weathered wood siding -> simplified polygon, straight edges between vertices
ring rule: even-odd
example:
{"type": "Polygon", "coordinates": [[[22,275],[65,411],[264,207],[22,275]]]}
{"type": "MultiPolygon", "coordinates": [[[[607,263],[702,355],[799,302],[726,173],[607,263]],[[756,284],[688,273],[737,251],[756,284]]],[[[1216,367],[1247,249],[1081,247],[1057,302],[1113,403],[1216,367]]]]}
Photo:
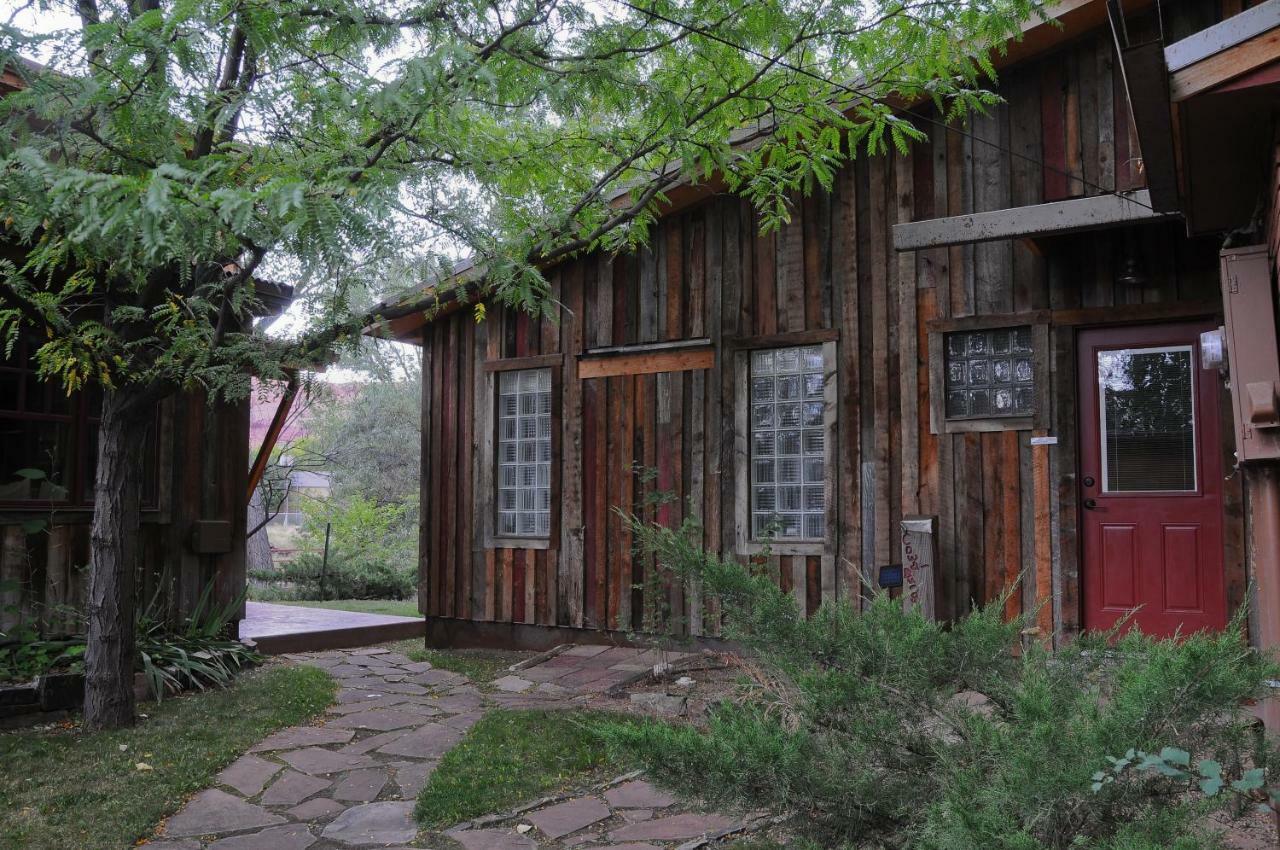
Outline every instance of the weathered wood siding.
{"type": "MultiPolygon", "coordinates": [[[[143,507],[141,556],[136,575],[135,597],[140,607],[156,603],[160,612],[172,617],[192,612],[205,588],[214,583],[213,599],[222,603],[239,597],[245,586],[249,404],[210,406],[202,394],[186,394],[163,402],[157,416],[156,458],[158,469],[154,504],[143,507]],[[191,528],[198,519],[231,522],[231,549],[224,554],[196,554],[189,544],[191,528]]],[[[78,629],[88,591],[90,511],[86,509],[54,509],[8,505],[0,508],[0,578],[19,582],[21,589],[0,601],[18,605],[17,617],[0,614],[6,627],[16,621],[37,623],[54,632],[78,629]]]]}
{"type": "MultiPolygon", "coordinates": [[[[771,556],[776,579],[810,610],[833,594],[856,598],[881,565],[898,562],[898,521],[908,514],[940,516],[939,613],[951,617],[1020,583],[1006,604],[1009,615],[1038,610],[1043,632],[1073,633],[1080,623],[1079,548],[1076,536],[1074,332],[1080,326],[1217,310],[1216,244],[1185,240],[1178,225],[1156,225],[1063,237],[1034,244],[1007,241],[899,254],[891,246],[892,224],[1139,187],[1143,180],[1108,34],[1099,32],[1039,61],[1003,72],[1001,91],[1008,101],[956,133],[920,121],[930,138],[903,154],[860,159],[840,172],[833,191],[797,200],[790,224],[765,236],[749,204],[724,195],[660,220],[648,249],[631,256],[589,256],[550,272],[563,306],[555,323],[492,308],[481,325],[466,310],[425,328],[422,610],[429,616],[612,629],[659,626],[666,610],[693,633],[713,633],[716,618],[657,575],[650,560],[636,557],[615,508],[675,524],[691,512],[704,523],[707,547],[732,553],[735,545],[735,412],[734,340],[824,330],[837,335],[837,441],[828,453],[838,520],[823,554],[771,556]],[[552,546],[545,550],[487,549],[477,525],[487,507],[475,499],[482,470],[473,451],[488,415],[480,371],[486,360],[563,352],[552,546]],[[928,323],[945,318],[1052,311],[1049,411],[1057,446],[1030,446],[1031,431],[934,435],[929,424],[928,323]],[[588,347],[710,337],[717,352],[713,369],[577,380],[575,355],[588,347]],[[677,499],[654,508],[646,497],[671,491],[677,499]],[[1139,270],[1142,284],[1122,283],[1124,269],[1139,270]]],[[[1228,595],[1234,607],[1244,596],[1239,478],[1226,482],[1228,595]]]]}

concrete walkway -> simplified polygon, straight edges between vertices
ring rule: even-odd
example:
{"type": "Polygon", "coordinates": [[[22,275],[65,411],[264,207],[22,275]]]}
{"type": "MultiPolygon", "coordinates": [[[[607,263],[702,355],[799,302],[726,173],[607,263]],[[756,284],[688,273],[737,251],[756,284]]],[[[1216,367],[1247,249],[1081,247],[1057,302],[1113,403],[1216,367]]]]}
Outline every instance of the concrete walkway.
{"type": "Polygon", "coordinates": [[[239,638],[255,640],[262,652],[270,654],[366,645],[425,635],[425,619],[298,606],[251,602],[246,602],[246,618],[239,624],[239,638]]]}
{"type": "MultiPolygon", "coordinates": [[[[289,656],[292,661],[320,666],[341,682],[337,699],[320,725],[286,728],[262,741],[218,775],[217,786],[200,792],[164,824],[159,838],[146,846],[160,850],[338,850],[368,847],[416,849],[418,829],[412,815],[416,797],[442,757],[488,709],[493,707],[571,709],[585,705],[605,681],[628,671],[610,669],[621,663],[632,671],[649,659],[637,650],[611,650],[621,661],[601,650],[583,648],[563,653],[545,664],[495,682],[493,692],[483,692],[464,677],[377,647],[289,656]],[[522,678],[528,674],[557,678],[560,683],[522,678]]],[[[517,812],[499,813],[453,828],[446,834],[466,850],[534,850],[538,848],[585,848],[625,844],[628,850],[658,850],[738,828],[733,818],[697,812],[633,776],[613,783],[532,803],[517,812]]]]}

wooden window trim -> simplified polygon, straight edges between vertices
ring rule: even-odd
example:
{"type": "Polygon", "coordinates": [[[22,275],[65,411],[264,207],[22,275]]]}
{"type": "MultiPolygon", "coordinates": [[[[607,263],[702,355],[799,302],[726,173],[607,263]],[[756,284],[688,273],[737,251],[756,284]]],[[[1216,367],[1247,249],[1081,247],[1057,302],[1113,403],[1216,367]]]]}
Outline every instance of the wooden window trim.
{"type": "Polygon", "coordinates": [[[1049,328],[1052,313],[1043,311],[934,320],[928,323],[930,429],[932,434],[997,432],[1048,429],[1051,418],[1049,390],[1050,364],[1049,328]],[[1029,325],[1032,333],[1032,349],[1034,393],[1032,416],[996,417],[949,420],[945,414],[945,388],[946,370],[944,342],[945,334],[957,331],[981,330],[1029,325]]]}
{"type": "MultiPolygon", "coordinates": [[[[0,420],[49,426],[64,425],[72,429],[71,453],[72,477],[66,485],[67,497],[60,499],[0,499],[0,510],[8,514],[29,517],[31,513],[66,516],[93,516],[95,482],[90,474],[90,468],[95,460],[90,449],[100,427],[101,413],[101,394],[95,406],[88,391],[82,390],[71,395],[69,410],[60,414],[25,409],[0,411],[0,420]]],[[[165,399],[157,407],[152,426],[156,429],[144,452],[150,452],[153,478],[144,478],[141,483],[143,500],[139,506],[144,521],[152,521],[160,514],[159,521],[167,522],[170,492],[169,467],[172,451],[171,399],[165,399]]],[[[18,374],[21,388],[27,377],[36,375],[31,338],[22,337],[10,360],[0,355],[0,372],[18,374]]],[[[61,387],[54,386],[53,392],[61,392],[61,387]]]]}
{"type": "Polygon", "coordinates": [[[495,372],[558,367],[563,364],[563,354],[549,354],[509,358],[490,361],[485,361],[481,364],[483,371],[488,373],[495,372]]]}
{"type": "Polygon", "coordinates": [[[505,359],[485,362],[481,389],[484,394],[484,417],[475,417],[478,426],[479,486],[484,549],[508,549],[549,550],[560,537],[560,500],[562,363],[564,356],[557,354],[505,359]],[[498,421],[496,398],[496,373],[530,368],[547,368],[551,374],[551,414],[550,525],[547,537],[507,536],[497,534],[497,485],[497,465],[496,452],[498,421]]]}
{"type": "Polygon", "coordinates": [[[839,342],[840,333],[838,329],[813,329],[809,330],[750,336],[733,337],[728,340],[726,346],[730,350],[736,352],[767,348],[781,348],[839,342]]]}
{"type": "Polygon", "coordinates": [[[801,344],[791,341],[811,331],[797,334],[783,334],[752,338],[758,340],[786,340],[778,344],[738,346],[733,355],[733,367],[735,371],[734,452],[735,501],[734,508],[735,548],[738,555],[820,556],[835,555],[838,517],[834,469],[838,431],[838,343],[828,335],[821,345],[823,353],[825,378],[824,397],[824,439],[826,448],[824,486],[825,512],[825,535],[823,540],[784,541],[763,542],[752,539],[750,501],[750,351],[762,348],[782,348],[815,343],[814,339],[801,344]]]}

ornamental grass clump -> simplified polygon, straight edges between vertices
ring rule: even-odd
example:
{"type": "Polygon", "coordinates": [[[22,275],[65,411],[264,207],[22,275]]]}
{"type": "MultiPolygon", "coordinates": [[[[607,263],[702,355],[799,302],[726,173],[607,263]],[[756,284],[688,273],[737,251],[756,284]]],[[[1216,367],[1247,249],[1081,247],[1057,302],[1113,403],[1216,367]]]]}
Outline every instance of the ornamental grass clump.
{"type": "Polygon", "coordinates": [[[656,780],[720,805],[739,805],[789,813],[796,834],[828,846],[930,850],[1099,848],[1131,850],[1214,847],[1208,816],[1215,809],[1238,813],[1236,798],[1187,794],[1186,785],[1155,773],[1094,789],[1094,775],[1131,748],[1151,751],[1174,745],[1197,759],[1215,759],[1230,774],[1275,765],[1276,751],[1256,730],[1244,703],[1262,696],[1277,666],[1247,646],[1239,617],[1223,632],[1162,641],[1136,633],[1085,635],[1051,653],[1036,643],[1023,644],[1023,621],[1004,621],[1002,599],[944,627],[878,592],[861,611],[846,601],[828,602],[808,618],[763,569],[726,560],[700,548],[701,531],[693,521],[673,530],[628,517],[637,544],[681,580],[697,579],[724,611],[726,635],[748,648],[742,684],[734,697],[711,709],[705,729],[655,723],[609,729],[610,744],[647,767],[656,780]]]}

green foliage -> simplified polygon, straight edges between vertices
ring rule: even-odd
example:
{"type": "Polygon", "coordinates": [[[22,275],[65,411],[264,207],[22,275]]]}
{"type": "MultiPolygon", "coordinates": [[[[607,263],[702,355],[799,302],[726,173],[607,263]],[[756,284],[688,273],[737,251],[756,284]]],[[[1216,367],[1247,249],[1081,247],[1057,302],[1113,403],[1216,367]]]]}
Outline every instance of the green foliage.
{"type": "Polygon", "coordinates": [[[1165,747],[1158,753],[1154,754],[1130,748],[1123,757],[1107,757],[1112,768],[1095,772],[1092,787],[1095,792],[1100,792],[1112,783],[1126,780],[1126,773],[1147,771],[1166,778],[1185,781],[1190,789],[1194,789],[1208,797],[1214,797],[1224,790],[1256,802],[1263,811],[1280,810],[1280,788],[1266,788],[1266,769],[1258,767],[1246,768],[1237,764],[1235,774],[1225,773],[1223,763],[1211,758],[1201,759],[1192,764],[1191,753],[1175,747],[1165,747]]]}
{"type": "Polygon", "coordinates": [[[280,728],[306,723],[332,702],[337,687],[332,679],[318,668],[273,666],[240,676],[231,688],[186,695],[147,707],[135,728],[87,734],[77,729],[10,731],[0,736],[0,762],[11,768],[0,772],[0,850],[100,850],[131,847],[196,792],[212,785],[217,773],[268,734],[280,728]]]}
{"type": "Polygon", "coordinates": [[[305,551],[276,571],[257,572],[253,576],[256,580],[291,583],[299,598],[320,600],[341,599],[407,599],[416,590],[416,534],[405,534],[403,527],[407,506],[403,504],[380,504],[357,494],[343,501],[304,502],[305,523],[300,538],[305,551]],[[330,527],[327,566],[324,559],[326,524],[330,527]]]}
{"type": "Polygon", "coordinates": [[[416,542],[417,534],[422,412],[421,405],[421,385],[415,363],[411,362],[412,373],[407,381],[402,375],[393,380],[372,381],[360,385],[358,393],[349,399],[337,398],[333,403],[313,408],[308,424],[312,434],[310,450],[328,459],[326,469],[332,473],[331,497],[341,502],[360,496],[381,505],[404,505],[404,510],[392,527],[398,536],[416,542]]]}
{"type": "Polygon", "coordinates": [[[546,793],[588,782],[611,763],[598,729],[605,725],[626,727],[630,722],[604,713],[521,710],[492,710],[469,730],[466,737],[443,757],[419,796],[414,815],[425,828],[443,829],[467,819],[508,809],[546,793]]]}
{"type": "MultiPolygon", "coordinates": [[[[24,260],[4,262],[0,337],[26,326],[46,339],[38,355],[42,375],[67,385],[202,387],[219,396],[245,396],[249,371],[277,378],[288,359],[352,345],[369,319],[370,294],[448,271],[455,253],[473,253],[496,299],[538,312],[550,301],[541,263],[595,246],[617,249],[642,243],[661,198],[655,178],[672,162],[697,181],[719,173],[763,210],[768,227],[788,218],[794,193],[830,186],[836,168],[856,153],[902,149],[922,131],[890,110],[886,98],[930,101],[952,119],[994,104],[986,45],[1001,45],[1039,7],[1030,0],[975,0],[962,4],[905,4],[892,0],[812,5],[776,0],[663,0],[657,3],[521,0],[320,0],[310,4],[166,0],[140,14],[135,3],[97,0],[76,6],[81,23],[63,29],[0,24],[0,59],[28,84],[0,101],[0,197],[7,237],[29,250],[24,260]],[[272,346],[246,329],[257,298],[252,277],[266,273],[302,285],[312,331],[296,346],[272,346]],[[760,121],[775,131],[747,152],[729,146],[730,133],[760,121]],[[39,51],[52,59],[43,73],[20,60],[39,51]]],[[[37,0],[36,13],[60,4],[37,0]]]]}
{"type": "Polygon", "coordinates": [[[63,639],[42,639],[34,629],[23,627],[8,634],[0,646],[0,682],[28,682],[43,674],[58,672],[74,673],[83,671],[84,639],[71,638],[63,639]]]}
{"type": "Polygon", "coordinates": [[[681,579],[697,578],[722,603],[728,634],[755,652],[741,696],[712,710],[706,731],[653,724],[611,732],[612,744],[643,761],[658,779],[719,804],[742,804],[794,813],[795,829],[827,846],[843,842],[869,848],[1056,850],[1077,847],[1103,848],[1210,847],[1213,840],[1202,833],[1205,811],[1225,805],[1221,797],[1195,799],[1172,792],[1166,780],[1105,783],[1093,791],[1094,776],[1113,753],[1171,744],[1237,772],[1243,765],[1270,771],[1275,753],[1255,736],[1243,703],[1263,694],[1277,667],[1246,646],[1239,620],[1224,632],[1161,641],[1136,633],[1085,636],[1050,653],[1035,643],[1022,646],[1020,621],[1003,622],[1003,600],[976,611],[948,628],[903,610],[900,602],[876,593],[862,612],[845,602],[828,603],[807,619],[763,567],[738,565],[700,549],[701,531],[693,521],[672,530],[631,519],[637,543],[681,579]]]}
{"type": "Polygon", "coordinates": [[[153,697],[160,702],[166,694],[192,689],[203,690],[210,686],[225,687],[241,671],[261,662],[261,656],[230,634],[244,594],[219,607],[212,602],[213,582],[206,586],[191,613],[175,625],[160,616],[156,601],[139,618],[136,646],[140,667],[153,697]]]}

